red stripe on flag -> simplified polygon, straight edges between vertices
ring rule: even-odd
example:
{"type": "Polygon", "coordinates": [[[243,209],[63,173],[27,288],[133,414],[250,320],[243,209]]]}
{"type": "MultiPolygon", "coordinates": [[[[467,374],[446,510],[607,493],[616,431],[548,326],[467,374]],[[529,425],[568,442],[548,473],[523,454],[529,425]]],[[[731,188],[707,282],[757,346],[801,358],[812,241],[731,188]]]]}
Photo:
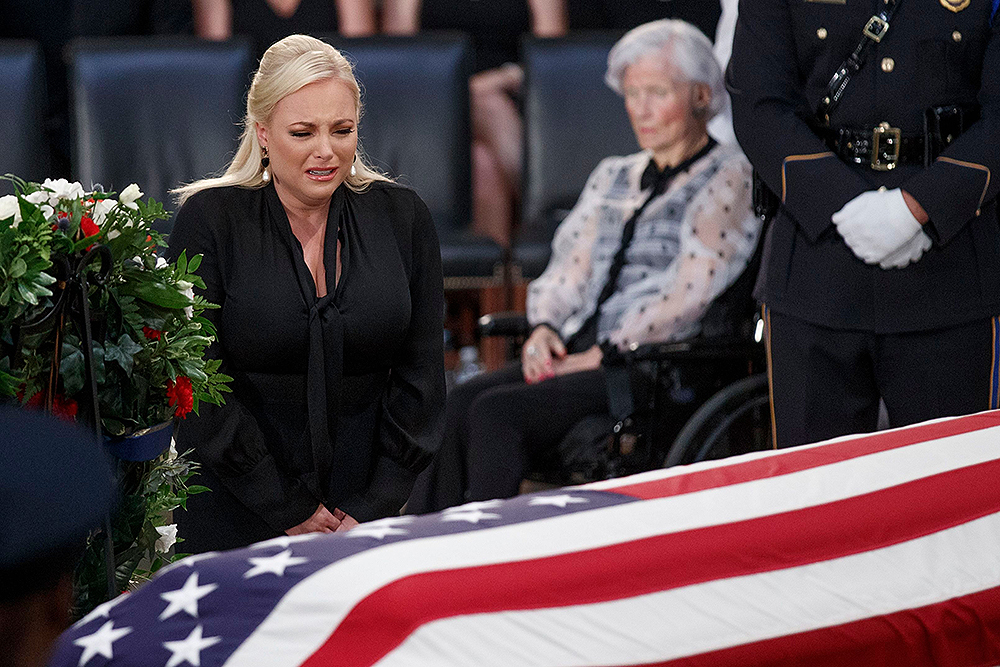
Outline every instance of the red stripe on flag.
{"type": "Polygon", "coordinates": [[[729,666],[752,667],[868,667],[904,665],[908,667],[993,667],[1000,664],[1000,588],[992,588],[934,604],[821,629],[789,635],[669,661],[635,666],[640,667],[722,667],[729,666]]]}
{"type": "Polygon", "coordinates": [[[899,431],[887,431],[856,439],[808,449],[793,449],[774,455],[744,462],[636,484],[606,488],[605,491],[627,495],[641,499],[655,499],[737,484],[759,479],[784,475],[932,440],[958,435],[988,428],[1000,426],[1000,412],[991,412],[937,423],[927,424],[899,431]]]}
{"type": "Polygon", "coordinates": [[[803,565],[867,551],[914,539],[1000,511],[1000,489],[995,482],[1000,473],[1000,461],[996,460],[927,477],[867,494],[780,514],[653,537],[595,549],[530,560],[416,574],[396,580],[362,599],[304,666],[336,665],[346,667],[371,666],[423,624],[450,616],[586,604],[631,597],[698,583],[803,565]]]}

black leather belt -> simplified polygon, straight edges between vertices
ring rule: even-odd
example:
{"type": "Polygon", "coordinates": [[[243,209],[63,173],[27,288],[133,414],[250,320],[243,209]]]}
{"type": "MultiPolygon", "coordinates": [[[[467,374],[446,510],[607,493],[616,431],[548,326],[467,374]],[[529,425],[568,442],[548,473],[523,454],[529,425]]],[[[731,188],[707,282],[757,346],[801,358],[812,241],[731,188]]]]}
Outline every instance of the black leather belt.
{"type": "Polygon", "coordinates": [[[885,122],[871,129],[843,128],[823,128],[821,131],[827,144],[832,151],[846,161],[867,166],[876,171],[889,171],[901,164],[915,164],[924,165],[926,157],[926,142],[924,134],[903,134],[899,129],[891,127],[885,122]]]}

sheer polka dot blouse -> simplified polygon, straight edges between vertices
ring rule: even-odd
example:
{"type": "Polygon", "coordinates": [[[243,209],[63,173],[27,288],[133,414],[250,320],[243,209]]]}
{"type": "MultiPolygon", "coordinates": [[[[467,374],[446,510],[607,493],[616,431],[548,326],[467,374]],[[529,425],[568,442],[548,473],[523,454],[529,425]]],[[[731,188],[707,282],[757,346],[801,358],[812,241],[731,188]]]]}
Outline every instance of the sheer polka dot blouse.
{"type": "MultiPolygon", "coordinates": [[[[700,321],[711,302],[741,274],[757,244],[761,223],[751,211],[751,167],[737,147],[719,144],[672,179],[665,191],[648,202],[635,222],[634,233],[626,249],[613,294],[603,302],[597,315],[597,339],[625,349],[634,343],[662,342],[692,337],[700,331],[700,321]]],[[[567,340],[594,314],[613,261],[621,246],[624,225],[651,195],[651,188],[642,189],[641,179],[650,162],[650,153],[642,152],[628,156],[605,158],[592,173],[575,207],[556,231],[552,246],[552,256],[544,273],[529,285],[527,307],[530,324],[550,324],[567,340]]]]}

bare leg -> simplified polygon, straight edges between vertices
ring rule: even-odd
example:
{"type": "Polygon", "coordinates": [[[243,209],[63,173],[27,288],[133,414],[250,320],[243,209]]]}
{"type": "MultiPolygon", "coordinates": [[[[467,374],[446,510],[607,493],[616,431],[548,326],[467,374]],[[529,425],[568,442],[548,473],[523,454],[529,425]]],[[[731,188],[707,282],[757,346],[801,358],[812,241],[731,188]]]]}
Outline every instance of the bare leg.
{"type": "Polygon", "coordinates": [[[474,141],[472,147],[473,228],[476,233],[493,239],[502,247],[509,247],[510,241],[515,194],[503,174],[496,157],[483,142],[474,141]]]}
{"type": "Polygon", "coordinates": [[[473,139],[472,162],[473,176],[474,228],[480,233],[495,239],[502,245],[509,245],[514,209],[519,198],[522,166],[522,120],[510,94],[519,91],[523,74],[517,65],[506,65],[474,75],[470,81],[470,92],[473,139]]]}

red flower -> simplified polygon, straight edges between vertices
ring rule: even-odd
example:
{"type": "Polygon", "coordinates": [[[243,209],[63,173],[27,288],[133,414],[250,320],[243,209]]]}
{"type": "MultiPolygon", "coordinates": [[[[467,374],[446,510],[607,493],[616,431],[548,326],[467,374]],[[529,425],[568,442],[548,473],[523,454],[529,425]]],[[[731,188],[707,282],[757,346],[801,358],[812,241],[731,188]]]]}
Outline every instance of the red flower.
{"type": "MultiPolygon", "coordinates": [[[[65,397],[63,394],[56,394],[53,398],[52,414],[57,417],[65,421],[74,422],[78,411],[78,404],[74,399],[65,397]]],[[[29,399],[23,406],[28,409],[42,409],[44,396],[43,392],[38,392],[29,399]]]]}
{"type": "Polygon", "coordinates": [[[175,410],[174,415],[183,419],[186,418],[186,414],[193,410],[193,390],[190,378],[183,376],[177,376],[176,381],[168,379],[167,386],[167,395],[169,400],[168,405],[177,406],[175,410]]]}
{"type": "MultiPolygon", "coordinates": [[[[43,392],[38,392],[32,396],[24,405],[25,408],[36,409],[41,409],[43,400],[43,392]]],[[[19,392],[19,398],[23,398],[23,393],[19,392]]]]}
{"type": "Polygon", "coordinates": [[[160,340],[162,332],[160,330],[156,330],[146,326],[143,326],[142,330],[145,337],[150,340],[160,340]]]}
{"type": "Polygon", "coordinates": [[[84,234],[84,237],[89,237],[97,234],[101,231],[99,228],[90,217],[82,216],[80,226],[80,228],[84,234]]]}
{"type": "Polygon", "coordinates": [[[75,421],[78,409],[78,405],[76,401],[61,394],[56,394],[54,398],[52,413],[56,416],[65,421],[75,421]]]}

